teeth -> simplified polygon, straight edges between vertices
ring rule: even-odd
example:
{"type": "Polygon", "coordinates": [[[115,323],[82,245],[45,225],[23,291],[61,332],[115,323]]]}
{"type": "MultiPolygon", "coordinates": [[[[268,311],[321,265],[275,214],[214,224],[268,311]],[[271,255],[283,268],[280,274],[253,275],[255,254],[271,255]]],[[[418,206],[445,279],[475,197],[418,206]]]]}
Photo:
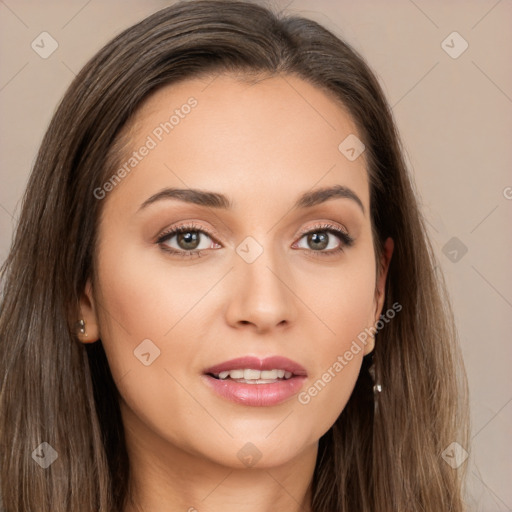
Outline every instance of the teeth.
{"type": "Polygon", "coordinates": [[[246,380],[255,380],[260,379],[261,373],[260,371],[256,370],[249,369],[245,369],[243,372],[243,378],[246,380]]]}
{"type": "Polygon", "coordinates": [[[270,383],[278,379],[290,379],[293,374],[291,372],[280,369],[266,370],[261,371],[252,369],[234,369],[236,370],[223,371],[216,375],[219,379],[224,380],[228,378],[228,377],[234,380],[239,380],[250,381],[250,383],[270,383]]]}

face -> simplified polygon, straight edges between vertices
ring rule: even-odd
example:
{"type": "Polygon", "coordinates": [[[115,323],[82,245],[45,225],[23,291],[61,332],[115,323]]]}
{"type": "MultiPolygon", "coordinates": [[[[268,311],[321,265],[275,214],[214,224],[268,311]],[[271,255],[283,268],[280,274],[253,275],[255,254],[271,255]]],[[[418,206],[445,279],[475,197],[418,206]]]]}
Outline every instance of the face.
{"type": "Polygon", "coordinates": [[[364,155],[349,159],[337,146],[349,136],[359,134],[347,112],[327,94],[292,75],[267,78],[251,84],[223,75],[207,80],[191,80],[162,88],[144,102],[131,126],[130,147],[119,166],[120,172],[95,193],[103,203],[96,257],[96,276],[87,286],[81,305],[89,342],[101,338],[121,400],[124,427],[144,439],[147,450],[174,450],[227,466],[240,467],[256,456],[260,467],[280,465],[317,446],[318,439],[331,427],[351,396],[364,355],[373,349],[373,340],[361,334],[377,321],[382,310],[385,276],[391,252],[388,239],[383,263],[386,271],[377,277],[369,210],[369,188],[364,155]]]}

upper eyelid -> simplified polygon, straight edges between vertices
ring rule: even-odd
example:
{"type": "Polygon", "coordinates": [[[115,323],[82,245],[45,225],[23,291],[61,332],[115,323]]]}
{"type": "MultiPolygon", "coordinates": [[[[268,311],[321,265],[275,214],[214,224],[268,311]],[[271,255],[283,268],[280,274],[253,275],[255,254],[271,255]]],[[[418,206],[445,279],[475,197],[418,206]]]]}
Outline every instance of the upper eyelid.
{"type": "Polygon", "coordinates": [[[330,222],[324,221],[320,221],[319,223],[308,228],[301,229],[298,234],[302,236],[303,235],[307,234],[312,231],[318,230],[319,231],[325,230],[326,231],[332,230],[336,231],[340,231],[348,235],[349,233],[348,229],[340,225],[337,225],[330,222]]]}

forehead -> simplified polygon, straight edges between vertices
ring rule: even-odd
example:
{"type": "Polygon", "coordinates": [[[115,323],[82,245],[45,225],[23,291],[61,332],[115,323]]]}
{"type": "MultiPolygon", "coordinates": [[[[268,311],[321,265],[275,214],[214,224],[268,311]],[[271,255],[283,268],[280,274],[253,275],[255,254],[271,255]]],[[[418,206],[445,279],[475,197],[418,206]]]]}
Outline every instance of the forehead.
{"type": "MultiPolygon", "coordinates": [[[[169,119],[173,113],[186,105],[189,98],[194,98],[200,108],[194,108],[194,118],[201,117],[201,124],[208,120],[215,123],[218,130],[235,123],[241,128],[250,124],[255,128],[265,128],[259,133],[261,137],[271,132],[282,131],[284,135],[293,134],[297,136],[303,135],[313,137],[320,132],[359,134],[356,126],[348,111],[340,100],[330,91],[318,87],[294,75],[283,74],[274,76],[261,76],[224,73],[188,79],[162,87],[151,94],[139,106],[131,124],[132,135],[143,135],[140,130],[148,131],[148,123],[156,124],[169,119]],[[267,122],[269,116],[273,118],[272,125],[261,126],[258,122],[267,122]],[[294,121],[300,121],[300,125],[294,125],[294,121]]],[[[186,124],[195,124],[193,120],[186,124]]]]}
{"type": "Polygon", "coordinates": [[[328,93],[295,76],[283,75],[246,80],[234,75],[222,74],[208,77],[190,79],[163,87],[147,98],[137,111],[129,126],[126,149],[121,164],[126,163],[133,152],[145,146],[152,146],[130,171],[129,176],[111,195],[118,195],[122,188],[133,197],[153,193],[160,187],[171,186],[202,188],[207,190],[232,189],[235,207],[239,202],[273,200],[272,191],[288,192],[293,200],[301,193],[315,186],[344,185],[356,190],[364,203],[368,202],[368,186],[364,155],[350,162],[338,147],[349,135],[361,138],[351,117],[341,103],[328,93]]]}

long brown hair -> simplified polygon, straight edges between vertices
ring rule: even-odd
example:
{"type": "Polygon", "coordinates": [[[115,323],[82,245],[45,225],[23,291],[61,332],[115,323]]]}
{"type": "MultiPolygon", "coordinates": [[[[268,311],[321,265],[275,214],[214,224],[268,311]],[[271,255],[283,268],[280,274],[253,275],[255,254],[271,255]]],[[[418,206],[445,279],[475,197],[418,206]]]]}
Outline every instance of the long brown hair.
{"type": "Polygon", "coordinates": [[[377,257],[387,236],[393,238],[395,246],[388,274],[384,311],[399,303],[403,310],[377,334],[375,352],[365,360],[351,398],[332,428],[321,438],[312,485],[312,508],[314,512],[400,511],[409,512],[463,511],[462,474],[444,461],[441,454],[453,441],[468,447],[466,383],[451,308],[405,163],[392,115],[379,84],[361,57],[346,43],[315,22],[300,17],[280,15],[258,5],[239,1],[209,0],[179,3],[156,13],[115,37],[88,62],[68,89],[47,130],[30,177],[11,251],[2,268],[3,294],[0,315],[0,439],[1,487],[5,512],[33,511],[48,512],[90,511],[121,512],[127,500],[129,466],[116,390],[101,343],[83,344],[77,340],[74,322],[79,318],[78,300],[89,277],[94,276],[97,227],[103,201],[97,200],[93,191],[109,178],[121,152],[120,135],[143,100],[161,86],[196,76],[235,71],[241,76],[292,74],[314,84],[341,102],[355,121],[366,148],[372,226],[377,257]],[[43,471],[30,455],[44,441],[57,451],[59,459],[43,471]],[[369,367],[372,358],[382,390],[375,406],[369,367]]]}

